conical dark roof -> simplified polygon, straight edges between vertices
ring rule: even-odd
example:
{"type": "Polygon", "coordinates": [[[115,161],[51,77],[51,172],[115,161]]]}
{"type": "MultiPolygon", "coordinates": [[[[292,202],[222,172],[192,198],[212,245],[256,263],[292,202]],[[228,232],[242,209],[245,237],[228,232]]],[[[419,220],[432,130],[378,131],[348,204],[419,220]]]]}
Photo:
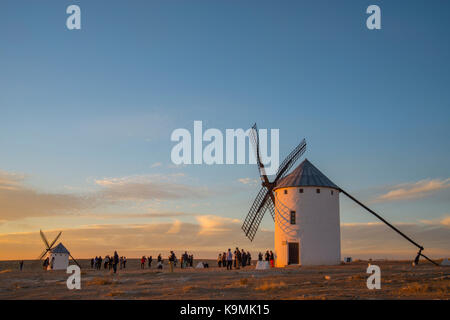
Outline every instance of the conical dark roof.
{"type": "Polygon", "coordinates": [[[306,158],[299,166],[288,175],[280,180],[277,184],[275,188],[290,187],[299,187],[303,186],[328,187],[338,189],[340,188],[336,185],[319,170],[310,162],[306,158]]]}
{"type": "Polygon", "coordinates": [[[57,246],[52,249],[51,250],[52,253],[63,253],[70,254],[68,250],[66,249],[62,243],[59,243],[57,246]]]}

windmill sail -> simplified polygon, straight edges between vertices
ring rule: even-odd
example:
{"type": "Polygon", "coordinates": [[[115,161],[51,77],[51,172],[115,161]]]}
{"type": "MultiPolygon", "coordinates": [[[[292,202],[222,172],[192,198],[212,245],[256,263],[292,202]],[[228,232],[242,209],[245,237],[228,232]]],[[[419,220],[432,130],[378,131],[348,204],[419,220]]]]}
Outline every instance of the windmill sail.
{"type": "Polygon", "coordinates": [[[274,216],[274,206],[273,201],[269,195],[269,191],[267,187],[263,186],[256,197],[252,206],[243,224],[242,229],[247,237],[252,241],[253,240],[260,223],[268,207],[273,218],[274,216]]]}
{"type": "Polygon", "coordinates": [[[256,124],[255,122],[250,131],[250,136],[256,156],[258,166],[262,183],[262,187],[256,197],[246,217],[242,226],[242,229],[247,237],[252,241],[253,240],[266,211],[269,210],[273,219],[275,219],[274,200],[273,188],[275,187],[279,179],[281,179],[298,159],[306,150],[306,143],[305,139],[286,157],[279,168],[276,176],[273,182],[270,182],[266,174],[263,163],[261,162],[259,144],[259,137],[256,124]]]}

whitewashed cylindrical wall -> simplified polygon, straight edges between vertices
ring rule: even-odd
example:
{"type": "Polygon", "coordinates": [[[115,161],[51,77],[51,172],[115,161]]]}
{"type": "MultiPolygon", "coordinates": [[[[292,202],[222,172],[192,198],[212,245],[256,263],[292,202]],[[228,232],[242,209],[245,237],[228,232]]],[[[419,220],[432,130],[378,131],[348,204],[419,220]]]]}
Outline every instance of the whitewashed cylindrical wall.
{"type": "Polygon", "coordinates": [[[341,259],[340,234],[339,193],[337,189],[326,187],[311,187],[283,187],[275,190],[275,243],[276,267],[283,267],[289,264],[288,243],[290,242],[299,244],[299,264],[304,265],[335,265],[340,263],[341,259]],[[291,224],[291,211],[295,211],[295,224],[291,224]],[[320,192],[316,192],[319,188],[320,192]]]}

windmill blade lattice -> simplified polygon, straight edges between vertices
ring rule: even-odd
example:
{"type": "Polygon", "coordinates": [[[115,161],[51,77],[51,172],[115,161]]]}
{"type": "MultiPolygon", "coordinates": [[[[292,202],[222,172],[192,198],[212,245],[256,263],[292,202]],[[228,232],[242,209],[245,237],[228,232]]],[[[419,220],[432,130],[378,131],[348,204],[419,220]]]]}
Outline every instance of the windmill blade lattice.
{"type": "Polygon", "coordinates": [[[47,248],[48,250],[50,247],[50,246],[47,239],[41,229],[40,231],[40,235],[43,241],[47,248]]]}
{"type": "Polygon", "coordinates": [[[261,180],[267,184],[269,183],[269,181],[267,177],[263,163],[261,161],[259,145],[259,137],[256,122],[252,127],[250,131],[250,140],[252,143],[259,170],[261,180]]]}
{"type": "Polygon", "coordinates": [[[304,138],[299,145],[287,156],[280,166],[278,171],[277,172],[276,177],[274,182],[277,182],[286,175],[289,170],[295,163],[304,153],[306,150],[306,141],[304,138]]]}
{"type": "Polygon", "coordinates": [[[281,178],[287,173],[292,166],[305,151],[306,149],[306,143],[305,139],[285,158],[278,170],[276,177],[273,182],[270,182],[264,169],[264,165],[261,161],[259,149],[259,137],[256,124],[255,122],[250,131],[250,139],[252,142],[256,156],[258,166],[263,186],[256,197],[243,224],[242,229],[247,237],[248,237],[252,242],[256,233],[266,211],[269,210],[275,222],[275,198],[273,193],[273,189],[281,178]]]}
{"type": "Polygon", "coordinates": [[[62,233],[63,232],[59,232],[59,233],[50,245],[50,248],[52,248],[61,235],[62,233]]]}
{"type": "MultiPolygon", "coordinates": [[[[264,214],[267,209],[267,205],[268,191],[267,187],[263,186],[258,193],[248,214],[242,226],[242,229],[247,237],[252,241],[255,235],[264,214]]],[[[269,201],[272,203],[272,200],[269,201]]],[[[273,211],[273,204],[272,209],[273,211]]]]}

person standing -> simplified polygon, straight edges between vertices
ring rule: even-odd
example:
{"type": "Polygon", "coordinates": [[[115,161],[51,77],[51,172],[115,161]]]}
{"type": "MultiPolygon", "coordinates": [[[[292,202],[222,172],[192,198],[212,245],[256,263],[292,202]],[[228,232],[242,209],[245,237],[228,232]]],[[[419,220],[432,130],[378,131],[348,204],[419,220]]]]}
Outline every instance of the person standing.
{"type": "Polygon", "coordinates": [[[48,257],[44,260],[43,265],[43,270],[47,270],[49,263],[49,257],[48,257]]]}
{"type": "Polygon", "coordinates": [[[117,265],[119,262],[119,257],[117,251],[114,252],[113,263],[113,268],[115,274],[117,271],[117,265]]]}
{"type": "Polygon", "coordinates": [[[170,254],[168,258],[169,262],[170,270],[170,272],[173,272],[174,267],[175,255],[173,251],[170,251],[170,254]]]}
{"type": "Polygon", "coordinates": [[[151,268],[151,264],[153,259],[152,256],[149,256],[148,259],[148,264],[149,270],[151,268]]]}
{"type": "Polygon", "coordinates": [[[251,256],[250,252],[247,252],[247,265],[250,266],[251,266],[251,256]]]}
{"type": "Polygon", "coordinates": [[[188,256],[187,251],[185,251],[183,259],[184,263],[184,267],[186,268],[189,267],[190,263],[189,265],[189,254],[188,256]]]}
{"type": "Polygon", "coordinates": [[[126,266],[127,258],[124,256],[123,261],[123,267],[125,270],[126,266]]]}
{"type": "Polygon", "coordinates": [[[241,258],[242,258],[241,256],[241,252],[237,246],[236,248],[235,255],[235,259],[236,269],[240,269],[241,263],[242,263],[241,258]]]}
{"type": "Polygon", "coordinates": [[[163,267],[163,263],[162,258],[160,253],[157,258],[157,267],[158,269],[162,269],[163,267]]]}
{"type": "Polygon", "coordinates": [[[19,268],[21,272],[23,270],[23,266],[24,262],[22,259],[19,263],[19,268]]]}
{"type": "Polygon", "coordinates": [[[258,257],[258,261],[263,261],[263,254],[260,252],[259,251],[258,257]]]}
{"type": "Polygon", "coordinates": [[[220,267],[221,269],[222,263],[222,255],[223,254],[219,253],[217,261],[219,269],[220,267]]]}
{"type": "Polygon", "coordinates": [[[227,262],[227,270],[232,270],[232,262],[233,258],[232,253],[230,248],[229,248],[226,256],[227,262]]]}
{"type": "Polygon", "coordinates": [[[272,251],[270,251],[270,264],[273,269],[274,266],[274,255],[272,251]]]}
{"type": "Polygon", "coordinates": [[[101,256],[99,256],[97,264],[97,270],[101,270],[102,263],[103,259],[101,256]]]}
{"type": "Polygon", "coordinates": [[[225,268],[226,268],[227,264],[226,252],[223,252],[222,255],[222,267],[225,268]]]}

